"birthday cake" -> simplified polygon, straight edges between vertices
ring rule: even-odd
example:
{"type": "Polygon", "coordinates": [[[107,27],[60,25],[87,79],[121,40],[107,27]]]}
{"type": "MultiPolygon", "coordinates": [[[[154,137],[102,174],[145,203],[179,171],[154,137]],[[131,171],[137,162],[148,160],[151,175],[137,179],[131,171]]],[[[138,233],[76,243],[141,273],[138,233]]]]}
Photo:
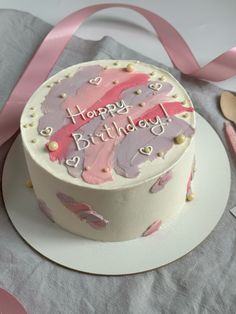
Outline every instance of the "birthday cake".
{"type": "Polygon", "coordinates": [[[124,60],[98,60],[74,65],[60,72],[49,79],[34,93],[26,105],[21,118],[21,136],[30,177],[40,208],[51,221],[74,233],[87,238],[104,241],[122,241],[150,235],[166,225],[177,216],[186,202],[193,199],[191,183],[193,177],[195,148],[194,144],[195,114],[191,100],[185,90],[173,76],[165,70],[138,61],[124,60]]]}

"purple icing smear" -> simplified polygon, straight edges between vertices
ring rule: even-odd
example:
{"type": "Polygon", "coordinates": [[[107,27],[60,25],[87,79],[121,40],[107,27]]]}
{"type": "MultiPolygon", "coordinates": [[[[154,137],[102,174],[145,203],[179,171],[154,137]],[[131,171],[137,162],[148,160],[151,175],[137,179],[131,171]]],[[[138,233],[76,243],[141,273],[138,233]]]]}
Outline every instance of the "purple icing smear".
{"type": "Polygon", "coordinates": [[[194,134],[194,130],[188,123],[181,119],[174,116],[172,116],[172,120],[169,124],[165,126],[165,132],[160,136],[156,136],[151,133],[149,128],[140,128],[134,132],[130,132],[116,149],[116,157],[115,159],[117,162],[114,168],[117,173],[123,176],[130,178],[136,177],[140,172],[138,166],[148,160],[152,161],[156,159],[157,153],[163,152],[166,153],[173,147],[174,143],[174,139],[177,135],[181,133],[185,135],[186,137],[190,137],[194,134]],[[139,148],[148,145],[153,146],[153,152],[149,155],[143,155],[138,152],[139,148]],[[127,147],[129,148],[127,151],[127,147]]]}

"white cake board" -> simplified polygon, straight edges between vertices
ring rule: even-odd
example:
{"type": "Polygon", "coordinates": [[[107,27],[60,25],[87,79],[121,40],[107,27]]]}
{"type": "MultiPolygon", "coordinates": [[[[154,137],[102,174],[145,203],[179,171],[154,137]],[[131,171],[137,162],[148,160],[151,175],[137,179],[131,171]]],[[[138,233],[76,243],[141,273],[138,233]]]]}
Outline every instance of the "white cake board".
{"type": "Polygon", "coordinates": [[[225,209],[230,189],[230,169],[227,155],[220,139],[213,129],[201,116],[197,115],[196,152],[197,170],[194,180],[194,189],[197,197],[193,202],[187,203],[179,216],[167,227],[150,236],[123,242],[101,242],[85,239],[64,230],[52,222],[39,210],[33,190],[25,187],[25,182],[29,177],[25,162],[20,139],[16,140],[9,153],[4,167],[3,178],[3,196],[8,214],[17,231],[28,244],[45,257],[65,267],[80,271],[94,274],[115,275],[130,274],[142,272],[157,268],[174,261],[191,251],[207,237],[219,221],[225,209]]]}

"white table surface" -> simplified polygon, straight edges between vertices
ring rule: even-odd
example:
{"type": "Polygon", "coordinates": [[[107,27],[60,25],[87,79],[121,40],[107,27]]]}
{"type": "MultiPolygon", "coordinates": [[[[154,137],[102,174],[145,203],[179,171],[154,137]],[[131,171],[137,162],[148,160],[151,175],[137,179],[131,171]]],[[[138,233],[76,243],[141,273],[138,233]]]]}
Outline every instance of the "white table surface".
{"type": "MultiPolygon", "coordinates": [[[[220,54],[236,45],[236,0],[200,0],[196,1],[190,0],[164,0],[166,1],[148,0],[144,1],[140,0],[123,0],[118,1],[106,0],[52,0],[48,1],[44,0],[39,1],[33,0],[0,0],[0,8],[10,8],[29,12],[52,24],[56,23],[62,18],[72,12],[86,6],[101,3],[116,3],[136,4],[154,12],[166,19],[177,29],[187,42],[191,48],[199,63],[203,65],[215,58],[220,54]]],[[[125,45],[167,65],[171,64],[169,59],[162,46],[155,37],[154,31],[148,22],[141,16],[137,13],[126,9],[116,8],[101,11],[89,19],[80,29],[77,34],[81,37],[91,39],[99,39],[105,35],[111,36],[125,45]]],[[[236,77],[223,82],[217,83],[218,86],[236,91],[236,77]]]]}

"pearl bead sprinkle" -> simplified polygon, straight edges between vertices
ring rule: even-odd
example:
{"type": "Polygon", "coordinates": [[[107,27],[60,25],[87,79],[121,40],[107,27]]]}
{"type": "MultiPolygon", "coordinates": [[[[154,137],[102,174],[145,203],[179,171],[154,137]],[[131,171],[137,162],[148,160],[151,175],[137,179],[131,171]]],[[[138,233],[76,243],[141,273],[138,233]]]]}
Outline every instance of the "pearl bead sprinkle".
{"type": "Polygon", "coordinates": [[[138,60],[137,59],[135,63],[138,64],[141,62],[138,60]]]}
{"type": "Polygon", "coordinates": [[[191,201],[195,198],[195,194],[193,193],[188,194],[186,195],[186,199],[187,201],[191,201]]]}
{"type": "Polygon", "coordinates": [[[62,93],[58,96],[61,98],[66,98],[67,96],[67,94],[66,93],[62,93]]]}
{"type": "Polygon", "coordinates": [[[136,69],[135,68],[133,64],[128,64],[126,68],[126,71],[128,72],[132,72],[136,69]]]}
{"type": "Polygon", "coordinates": [[[110,169],[107,167],[105,168],[103,168],[102,171],[106,173],[108,173],[110,169]]]}
{"type": "Polygon", "coordinates": [[[179,135],[175,137],[175,143],[177,144],[181,144],[185,142],[186,138],[184,134],[179,134],[179,135]]]}
{"type": "Polygon", "coordinates": [[[49,151],[54,152],[52,151],[56,151],[59,147],[58,143],[56,141],[53,141],[49,142],[47,146],[49,151]]]}
{"type": "Polygon", "coordinates": [[[142,90],[140,89],[139,89],[134,92],[138,95],[142,94],[142,90]]]}
{"type": "Polygon", "coordinates": [[[33,185],[31,180],[30,179],[25,182],[25,186],[28,188],[33,188],[33,185]]]}

